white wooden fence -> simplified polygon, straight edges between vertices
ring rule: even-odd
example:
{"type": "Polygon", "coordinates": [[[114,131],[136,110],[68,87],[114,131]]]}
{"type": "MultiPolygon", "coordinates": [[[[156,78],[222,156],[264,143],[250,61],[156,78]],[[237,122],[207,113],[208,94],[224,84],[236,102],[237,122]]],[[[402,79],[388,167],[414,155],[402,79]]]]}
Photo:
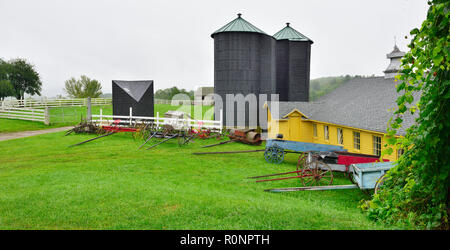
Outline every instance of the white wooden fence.
{"type": "Polygon", "coordinates": [[[48,108],[43,109],[23,108],[4,107],[0,107],[0,118],[18,119],[23,120],[35,121],[44,122],[45,124],[49,124],[49,115],[48,108]]]}
{"type": "Polygon", "coordinates": [[[153,122],[158,128],[164,125],[172,125],[175,129],[188,128],[202,128],[222,131],[223,127],[223,112],[224,111],[220,110],[220,120],[202,120],[190,119],[172,118],[160,117],[158,111],[156,117],[133,116],[132,112],[132,108],[130,106],[130,112],[128,116],[102,115],[102,108],[99,115],[92,115],[92,122],[97,123],[101,125],[110,125],[114,123],[120,126],[128,126],[137,124],[148,123],[153,122]]]}
{"type": "MultiPolygon", "coordinates": [[[[35,99],[13,100],[5,100],[0,103],[0,107],[7,108],[5,107],[22,108],[27,107],[31,108],[52,107],[75,106],[87,106],[87,98],[75,98],[73,99],[35,99]]],[[[91,105],[110,105],[112,102],[112,98],[91,98],[91,105]]]]}

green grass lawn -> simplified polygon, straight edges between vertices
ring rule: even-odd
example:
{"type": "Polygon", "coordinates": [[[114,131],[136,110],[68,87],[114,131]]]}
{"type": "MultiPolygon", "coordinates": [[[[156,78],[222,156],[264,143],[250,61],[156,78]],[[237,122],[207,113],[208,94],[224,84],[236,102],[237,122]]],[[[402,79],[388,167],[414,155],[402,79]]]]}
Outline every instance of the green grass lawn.
{"type": "MultiPolygon", "coordinates": [[[[41,122],[30,121],[9,119],[0,119],[0,133],[5,132],[12,132],[32,130],[37,130],[74,125],[79,123],[82,118],[86,118],[86,107],[58,107],[50,109],[50,125],[48,126],[41,122]]],[[[155,104],[154,108],[155,116],[158,111],[161,117],[169,110],[178,110],[181,106],[173,106],[166,104],[155,104]]],[[[112,115],[112,105],[105,106],[92,106],[92,114],[100,114],[100,110],[101,108],[104,115],[112,115]]],[[[210,110],[213,106],[202,106],[202,114],[212,114],[210,110]]],[[[192,105],[190,113],[194,115],[194,108],[192,105]]],[[[189,111],[185,108],[180,110],[189,113],[189,111]]],[[[213,119],[210,115],[208,119],[213,119]]]]}
{"type": "Polygon", "coordinates": [[[0,133],[5,133],[22,131],[39,130],[53,128],[67,126],[72,125],[72,123],[66,123],[56,124],[46,125],[42,122],[29,121],[23,120],[9,119],[5,119],[1,118],[0,121],[0,133]]]}
{"type": "MultiPolygon", "coordinates": [[[[311,191],[284,193],[269,193],[262,190],[269,188],[299,186],[299,180],[291,180],[261,183],[254,183],[245,177],[294,170],[297,154],[288,154],[283,165],[266,164],[262,152],[230,155],[191,155],[192,151],[243,150],[261,148],[236,143],[205,149],[200,148],[201,145],[216,143],[216,139],[200,140],[180,148],[175,139],[150,150],[136,150],[142,141],[133,139],[130,133],[117,134],[71,148],[66,146],[94,137],[93,135],[71,135],[64,137],[62,132],[0,142],[0,229],[391,229],[368,220],[357,207],[358,202],[366,196],[359,190],[311,191]]],[[[349,184],[345,177],[341,176],[336,179],[335,184],[349,184]]],[[[160,140],[155,138],[149,145],[160,140]]]]}

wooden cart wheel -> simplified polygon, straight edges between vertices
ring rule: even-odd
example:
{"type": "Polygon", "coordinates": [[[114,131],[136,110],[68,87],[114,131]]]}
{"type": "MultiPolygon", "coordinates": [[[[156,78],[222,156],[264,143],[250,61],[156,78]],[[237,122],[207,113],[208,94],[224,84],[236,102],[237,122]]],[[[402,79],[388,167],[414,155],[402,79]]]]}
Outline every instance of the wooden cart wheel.
{"type": "Polygon", "coordinates": [[[139,139],[143,139],[145,138],[146,124],[142,123],[135,123],[132,127],[136,129],[136,131],[132,133],[133,138],[134,140],[139,139]]]}
{"type": "Polygon", "coordinates": [[[380,187],[384,184],[385,178],[385,174],[383,174],[377,181],[375,185],[375,189],[374,191],[376,195],[380,187]]]}
{"type": "MultiPolygon", "coordinates": [[[[306,153],[301,153],[299,156],[298,161],[297,159],[297,164],[296,169],[297,171],[301,171],[306,166],[307,162],[307,158],[308,154],[306,153]]],[[[296,174],[300,176],[302,174],[299,172],[296,174]]]]}
{"type": "Polygon", "coordinates": [[[279,164],[284,160],[284,155],[285,153],[283,149],[277,145],[275,145],[266,149],[264,155],[265,159],[268,163],[272,163],[279,164]]]}
{"type": "Polygon", "coordinates": [[[163,137],[165,137],[172,133],[174,130],[173,126],[166,124],[167,125],[163,125],[162,131],[163,137]]]}
{"type": "Polygon", "coordinates": [[[315,186],[328,185],[332,185],[333,181],[333,173],[331,167],[327,164],[319,161],[313,158],[311,162],[305,164],[305,165],[302,169],[300,178],[303,186],[315,186]]]}
{"type": "Polygon", "coordinates": [[[187,133],[185,131],[181,131],[178,136],[178,144],[180,147],[187,144],[189,142],[192,137],[193,136],[191,136],[187,133]]]}

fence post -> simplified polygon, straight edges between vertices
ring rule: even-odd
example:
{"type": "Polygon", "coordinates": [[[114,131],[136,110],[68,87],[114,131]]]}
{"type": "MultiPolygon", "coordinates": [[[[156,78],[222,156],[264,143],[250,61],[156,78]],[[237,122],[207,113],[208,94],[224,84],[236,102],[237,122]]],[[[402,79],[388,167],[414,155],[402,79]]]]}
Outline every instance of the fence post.
{"type": "Polygon", "coordinates": [[[87,104],[86,102],[87,110],[87,117],[86,117],[88,122],[91,122],[92,118],[91,100],[91,99],[89,96],[86,100],[87,104]]]}
{"type": "Polygon", "coordinates": [[[157,112],[156,123],[156,128],[159,128],[159,112],[157,112]]]}
{"type": "Polygon", "coordinates": [[[223,109],[220,109],[220,132],[222,132],[223,128],[223,109]]]}
{"type": "Polygon", "coordinates": [[[100,126],[102,126],[102,108],[100,108],[100,126]]]}
{"type": "Polygon", "coordinates": [[[131,127],[132,124],[132,107],[130,107],[129,116],[130,116],[130,120],[129,123],[131,127]]]}
{"type": "Polygon", "coordinates": [[[45,107],[44,114],[44,123],[45,125],[49,125],[50,123],[49,107],[45,107]]]}

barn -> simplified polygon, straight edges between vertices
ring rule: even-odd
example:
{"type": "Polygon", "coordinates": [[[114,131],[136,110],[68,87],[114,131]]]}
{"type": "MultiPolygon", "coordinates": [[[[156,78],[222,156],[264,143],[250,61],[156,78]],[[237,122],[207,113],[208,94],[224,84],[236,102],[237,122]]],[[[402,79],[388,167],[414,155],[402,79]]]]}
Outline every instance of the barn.
{"type": "MultiPolygon", "coordinates": [[[[312,102],[282,102],[267,102],[265,106],[268,110],[268,138],[276,138],[278,134],[282,134],[285,140],[342,146],[350,153],[373,155],[380,156],[381,152],[385,149],[387,128],[388,122],[392,115],[392,108],[396,108],[396,101],[399,95],[396,90],[396,81],[394,77],[400,73],[400,60],[404,53],[395,46],[393,51],[386,56],[391,61],[383,76],[357,77],[344,83],[333,91],[312,102]]],[[[398,130],[397,136],[405,136],[405,129],[414,124],[416,115],[406,113],[403,117],[403,127],[398,130]]],[[[385,158],[392,161],[398,159],[405,151],[401,148],[393,148],[394,152],[385,158]]],[[[416,93],[415,100],[419,98],[420,93],[416,93]]]]}
{"type": "Polygon", "coordinates": [[[115,116],[126,116],[130,114],[130,107],[132,108],[132,112],[133,116],[139,116],[154,117],[154,103],[153,80],[128,81],[118,80],[112,80],[112,92],[113,114],[115,116]]]}

